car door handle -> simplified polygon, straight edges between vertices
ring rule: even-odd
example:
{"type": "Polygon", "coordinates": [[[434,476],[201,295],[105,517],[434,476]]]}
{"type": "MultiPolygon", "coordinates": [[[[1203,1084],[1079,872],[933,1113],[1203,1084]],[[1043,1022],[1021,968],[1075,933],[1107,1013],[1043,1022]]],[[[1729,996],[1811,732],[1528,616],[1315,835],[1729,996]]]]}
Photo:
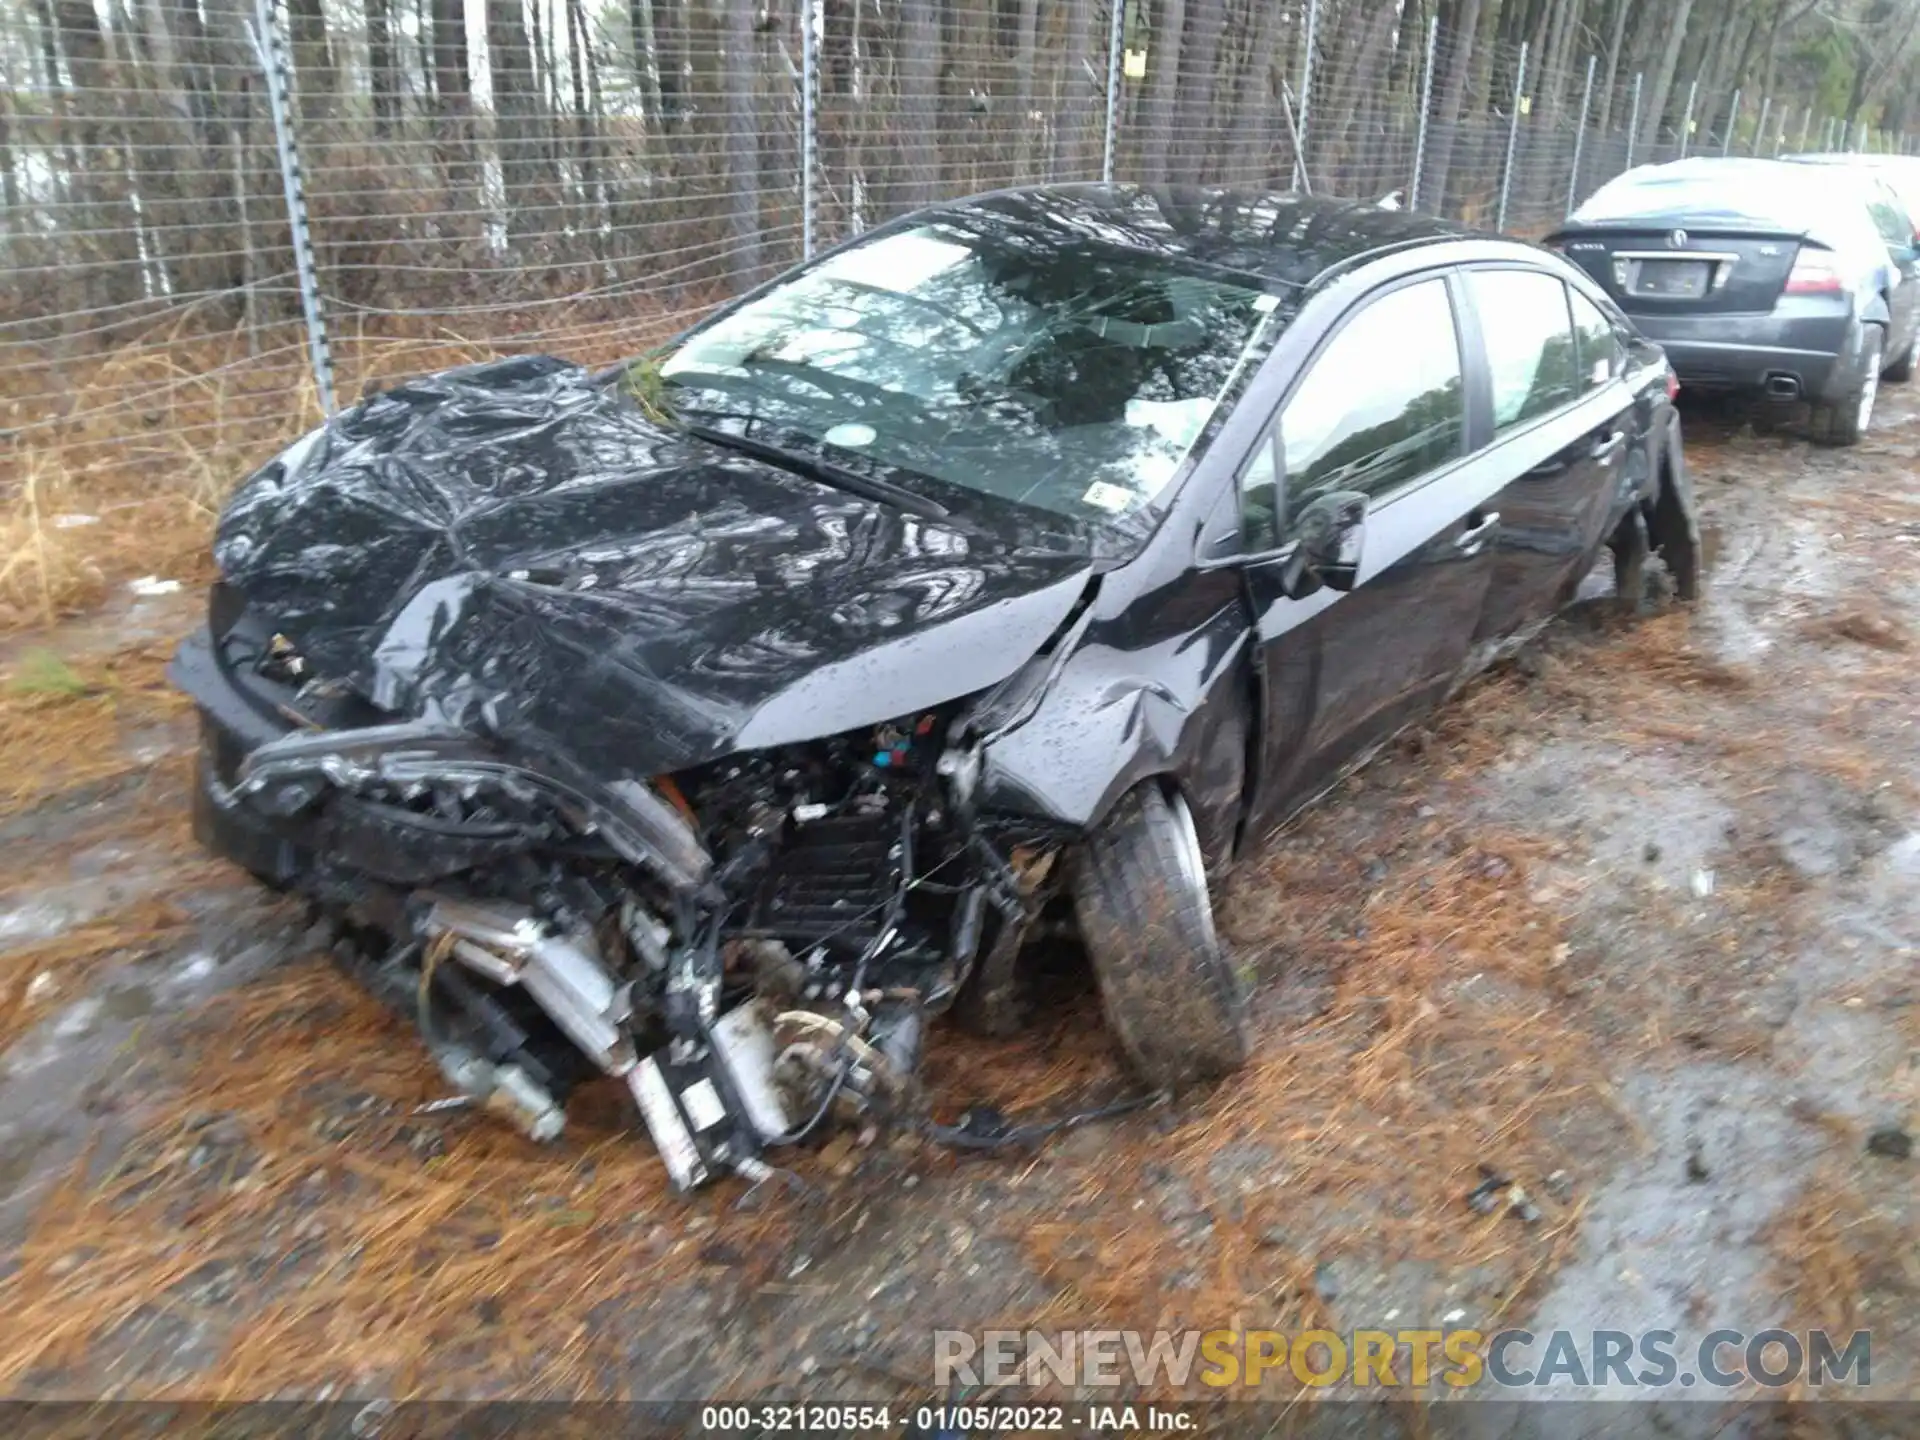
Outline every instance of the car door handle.
{"type": "Polygon", "coordinates": [[[1455,548],[1466,553],[1475,553],[1491,535],[1500,520],[1499,512],[1484,512],[1477,520],[1473,514],[1468,517],[1468,527],[1454,541],[1455,548]]]}
{"type": "Polygon", "coordinates": [[[1595,440],[1590,449],[1590,456],[1597,460],[1609,460],[1624,446],[1626,438],[1625,431],[1615,430],[1595,440]]]}

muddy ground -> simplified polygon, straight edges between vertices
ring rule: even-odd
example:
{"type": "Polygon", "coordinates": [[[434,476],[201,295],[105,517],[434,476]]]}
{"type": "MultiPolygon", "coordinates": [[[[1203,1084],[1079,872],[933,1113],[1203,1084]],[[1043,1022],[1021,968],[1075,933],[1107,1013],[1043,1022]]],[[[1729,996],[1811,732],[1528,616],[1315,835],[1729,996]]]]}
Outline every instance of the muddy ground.
{"type": "MultiPolygon", "coordinates": [[[[865,1148],[844,1137],[798,1159],[796,1183],[672,1198],[618,1091],[580,1096],[562,1142],[544,1151],[468,1113],[417,1113],[443,1086],[408,1031],[336,976],[301,910],[195,854],[184,825],[189,719],[155,679],[168,642],[194,621],[192,596],[145,598],[48,634],[1,642],[0,887],[0,1388],[17,1397],[927,1395],[934,1327],[1666,1329],[1871,1328],[1873,1395],[1920,1398],[1920,1189],[1908,1139],[1920,1114],[1920,404],[1887,391],[1874,433],[1855,451],[1824,451],[1721,410],[1689,410],[1689,445],[1711,557],[1707,599],[1623,622],[1604,599],[1582,605],[1237,869],[1223,924],[1259,975],[1255,1064],[1216,1093],[980,1159],[901,1137],[865,1148]],[[1490,1176],[1519,1185],[1484,1214],[1466,1198],[1490,1176]]],[[[929,1103],[945,1119],[983,1100],[1022,1116],[1063,1114],[1123,1090],[1083,975],[1065,954],[1039,984],[1030,1034],[992,1043],[941,1027],[930,1042],[929,1103]]],[[[1281,1400],[1338,1398],[1278,1372],[1263,1393],[1281,1400]]]]}

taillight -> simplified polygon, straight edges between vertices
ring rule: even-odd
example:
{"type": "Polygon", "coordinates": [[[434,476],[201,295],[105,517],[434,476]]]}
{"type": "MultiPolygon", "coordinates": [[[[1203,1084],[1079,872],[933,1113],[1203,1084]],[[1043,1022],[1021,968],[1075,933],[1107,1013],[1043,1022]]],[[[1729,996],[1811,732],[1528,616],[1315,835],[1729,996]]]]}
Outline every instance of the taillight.
{"type": "Polygon", "coordinates": [[[1665,374],[1665,386],[1667,397],[1670,401],[1676,400],[1681,388],[1677,375],[1669,364],[1665,374]]]}
{"type": "Polygon", "coordinates": [[[1785,286],[1785,294],[1838,294],[1843,288],[1841,277],[1831,253],[1802,248],[1797,255],[1785,286]]]}

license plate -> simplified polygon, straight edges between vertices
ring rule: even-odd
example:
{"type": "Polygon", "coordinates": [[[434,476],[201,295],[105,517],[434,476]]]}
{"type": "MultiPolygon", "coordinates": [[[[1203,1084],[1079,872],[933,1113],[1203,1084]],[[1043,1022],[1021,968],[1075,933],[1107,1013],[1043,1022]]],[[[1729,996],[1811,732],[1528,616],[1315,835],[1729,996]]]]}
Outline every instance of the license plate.
{"type": "Polygon", "coordinates": [[[1681,299],[1705,297],[1711,286],[1713,263],[1709,261],[1677,260],[1645,260],[1638,262],[1630,279],[1629,292],[1637,296],[1681,299]]]}

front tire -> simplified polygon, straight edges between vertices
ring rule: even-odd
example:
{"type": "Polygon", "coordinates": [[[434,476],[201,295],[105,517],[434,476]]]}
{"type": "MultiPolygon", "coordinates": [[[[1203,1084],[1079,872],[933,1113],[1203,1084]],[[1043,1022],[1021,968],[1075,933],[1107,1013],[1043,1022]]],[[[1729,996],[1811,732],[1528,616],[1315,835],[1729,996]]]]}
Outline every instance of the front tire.
{"type": "Polygon", "coordinates": [[[1072,896],[1080,932],[1098,982],[1106,1018],[1133,1072],[1155,1088],[1175,1090],[1229,1073],[1245,1064],[1250,1051],[1246,994],[1215,932],[1201,849],[1184,801],[1151,779],[1129,791],[1083,845],[1073,878],[1072,896]]]}
{"type": "Polygon", "coordinates": [[[1866,348],[1859,371],[1852,385],[1833,401],[1814,404],[1811,413],[1812,436],[1817,442],[1838,446],[1850,446],[1858,443],[1870,426],[1882,365],[1885,337],[1882,326],[1868,326],[1864,344],[1866,348]]]}

